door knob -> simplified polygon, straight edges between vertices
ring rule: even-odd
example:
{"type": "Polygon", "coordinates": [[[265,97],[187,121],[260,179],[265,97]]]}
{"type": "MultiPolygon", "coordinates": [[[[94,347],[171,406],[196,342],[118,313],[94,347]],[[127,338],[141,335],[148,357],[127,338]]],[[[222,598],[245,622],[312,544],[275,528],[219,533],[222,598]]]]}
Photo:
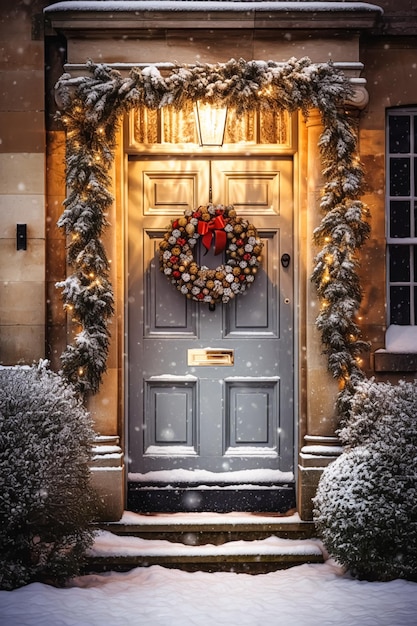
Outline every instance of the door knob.
{"type": "Polygon", "coordinates": [[[288,253],[284,253],[281,257],[281,263],[284,268],[288,268],[290,263],[290,256],[288,253]]]}

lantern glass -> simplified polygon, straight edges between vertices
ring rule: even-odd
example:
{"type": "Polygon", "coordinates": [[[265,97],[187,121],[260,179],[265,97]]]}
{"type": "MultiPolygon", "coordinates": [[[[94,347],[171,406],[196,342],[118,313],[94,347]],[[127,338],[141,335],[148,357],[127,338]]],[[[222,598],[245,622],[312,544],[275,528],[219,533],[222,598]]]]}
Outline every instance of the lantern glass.
{"type": "Polygon", "coordinates": [[[198,101],[195,103],[195,113],[199,142],[200,146],[221,146],[223,145],[227,114],[227,106],[218,106],[198,101]]]}

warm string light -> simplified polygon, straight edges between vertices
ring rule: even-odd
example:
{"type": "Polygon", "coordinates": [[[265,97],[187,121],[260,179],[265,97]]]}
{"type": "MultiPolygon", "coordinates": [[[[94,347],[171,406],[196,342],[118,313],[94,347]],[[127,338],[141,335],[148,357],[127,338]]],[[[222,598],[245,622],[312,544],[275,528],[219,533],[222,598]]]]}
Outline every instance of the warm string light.
{"type": "Polygon", "coordinates": [[[322,278],[322,284],[324,284],[324,285],[330,282],[330,276],[328,272],[329,271],[326,271],[322,278]]]}
{"type": "Polygon", "coordinates": [[[263,97],[261,96],[270,97],[273,95],[274,91],[272,86],[271,85],[267,85],[269,86],[264,87],[257,92],[258,96],[263,97]]]}

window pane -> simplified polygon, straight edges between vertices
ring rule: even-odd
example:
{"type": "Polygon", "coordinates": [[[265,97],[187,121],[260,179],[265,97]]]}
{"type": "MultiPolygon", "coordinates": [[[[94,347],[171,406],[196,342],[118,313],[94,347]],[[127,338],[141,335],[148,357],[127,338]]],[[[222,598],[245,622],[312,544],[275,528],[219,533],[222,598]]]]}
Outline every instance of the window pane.
{"type": "Polygon", "coordinates": [[[416,157],[412,160],[414,160],[414,195],[417,196],[417,159],[416,157]]]}
{"type": "MultiPolygon", "coordinates": [[[[414,325],[417,325],[417,307],[415,307],[414,310],[414,325]]],[[[416,303],[417,301],[417,288],[415,285],[414,290],[414,303],[416,303]]]]}
{"type": "Polygon", "coordinates": [[[264,111],[260,111],[259,116],[259,143],[264,144],[284,144],[288,143],[289,116],[287,111],[279,111],[275,112],[266,110],[264,111]]]}
{"type": "Polygon", "coordinates": [[[133,111],[134,129],[134,138],[138,143],[151,144],[158,142],[158,135],[157,131],[158,127],[158,112],[153,110],[148,109],[145,107],[141,107],[133,111]]]}
{"type": "Polygon", "coordinates": [[[255,132],[256,124],[254,112],[249,112],[246,114],[241,116],[237,116],[234,110],[230,108],[227,113],[224,143],[255,142],[255,132]]]}
{"type": "Polygon", "coordinates": [[[414,123],[414,152],[416,155],[417,151],[417,115],[415,115],[413,119],[414,123]]]}
{"type": "Polygon", "coordinates": [[[171,106],[163,107],[162,112],[162,143],[198,143],[193,105],[191,101],[186,101],[183,105],[180,111],[171,106]]]}
{"type": "Polygon", "coordinates": [[[405,115],[400,116],[389,116],[389,153],[410,153],[410,117],[405,115]]]}
{"type": "Polygon", "coordinates": [[[410,230],[410,201],[390,201],[390,237],[408,237],[412,236],[410,230]]]}
{"type": "Polygon", "coordinates": [[[414,236],[417,236],[417,199],[414,203],[414,236]]]}
{"type": "Polygon", "coordinates": [[[410,158],[390,158],[390,196],[410,196],[410,158]]]}
{"type": "Polygon", "coordinates": [[[392,286],[390,289],[390,324],[406,325],[410,325],[410,287],[400,286],[392,286]]]}
{"type": "Polygon", "coordinates": [[[398,246],[396,245],[389,248],[390,256],[389,264],[390,278],[389,277],[390,282],[406,282],[410,280],[410,259],[409,246],[398,246]]]}
{"type": "Polygon", "coordinates": [[[417,247],[415,244],[413,247],[412,245],[413,253],[413,272],[412,281],[415,283],[417,283],[417,247]]]}

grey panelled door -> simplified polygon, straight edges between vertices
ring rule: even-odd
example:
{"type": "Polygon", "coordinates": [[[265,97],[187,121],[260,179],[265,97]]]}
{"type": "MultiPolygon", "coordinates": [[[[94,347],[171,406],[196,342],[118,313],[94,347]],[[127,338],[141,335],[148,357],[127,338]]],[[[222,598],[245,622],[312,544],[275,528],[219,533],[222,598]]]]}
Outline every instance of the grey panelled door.
{"type": "MultiPolygon", "coordinates": [[[[272,159],[239,159],[129,160],[128,271],[128,369],[129,473],[177,469],[203,469],[215,472],[262,468],[292,471],[294,438],[293,395],[293,357],[292,184],[292,162],[290,158],[272,159]],[[171,220],[181,215],[186,208],[194,208],[207,203],[210,183],[213,203],[234,205],[239,215],[250,217],[264,241],[263,266],[247,293],[211,311],[206,306],[188,300],[174,288],[159,271],[158,245],[171,220]],[[197,348],[226,349],[226,359],[233,355],[233,365],[199,365],[189,351],[197,348]],[[281,256],[286,253],[292,256],[289,268],[282,267],[281,256]]],[[[205,257],[204,264],[214,267],[220,263],[218,257],[205,257]]]]}

